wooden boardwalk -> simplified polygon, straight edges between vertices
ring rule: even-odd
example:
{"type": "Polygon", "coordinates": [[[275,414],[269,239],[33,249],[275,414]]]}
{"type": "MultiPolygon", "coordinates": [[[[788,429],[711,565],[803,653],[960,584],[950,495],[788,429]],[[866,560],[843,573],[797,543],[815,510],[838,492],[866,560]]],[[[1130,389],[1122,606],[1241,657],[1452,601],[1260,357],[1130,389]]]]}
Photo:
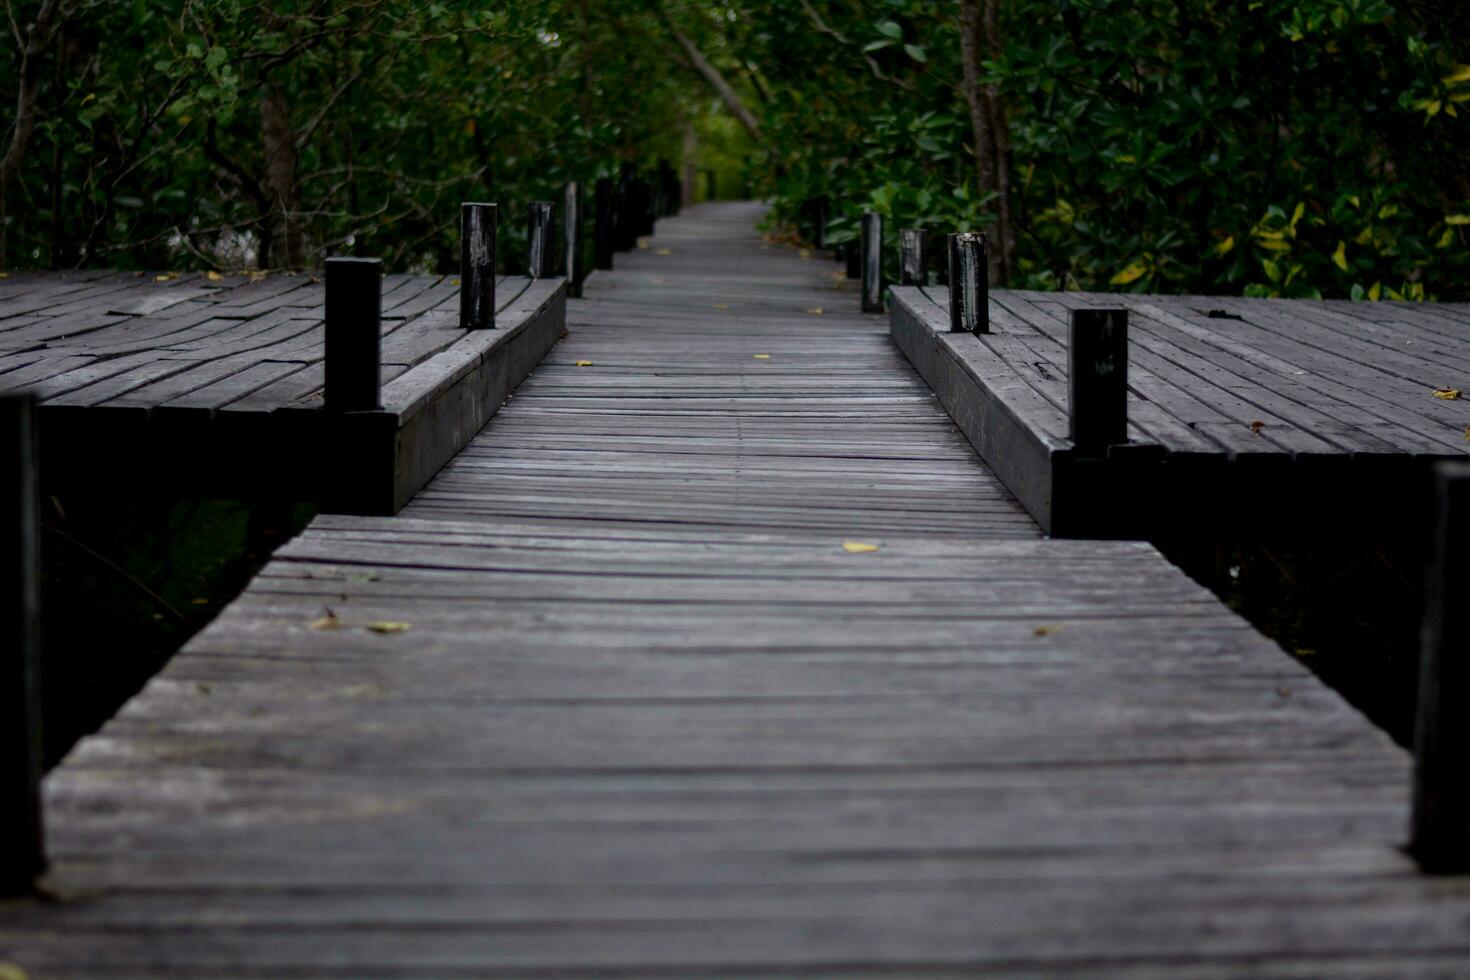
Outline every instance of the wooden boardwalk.
{"type": "Polygon", "coordinates": [[[381,411],[345,418],[324,413],[324,289],[321,276],[298,273],[229,276],[82,272],[22,273],[0,282],[0,393],[25,390],[40,398],[45,480],[55,490],[94,487],[98,473],[126,473],[114,492],[323,500],[331,509],[390,513],[454,454],[563,332],[565,291],[562,281],[503,276],[496,290],[498,330],[468,332],[459,327],[459,281],[447,276],[389,275],[382,281],[381,411]]]}
{"type": "Polygon", "coordinates": [[[852,314],[857,298],[820,264],[754,236],[755,206],[721,203],[661,223],[651,245],[594,277],[570,314],[571,332],[484,431],[398,518],[321,517],[101,733],[85,740],[47,781],[57,902],[0,904],[0,956],[39,977],[867,976],[1445,976],[1470,968],[1470,882],[1421,878],[1397,848],[1406,833],[1408,761],[1379,731],[1143,543],[1044,540],[889,343],[883,319],[852,314]]]}
{"type": "Polygon", "coordinates": [[[1345,523],[1359,536],[1423,535],[1426,526],[1403,522],[1431,512],[1428,470],[1432,461],[1470,454],[1470,304],[1363,303],[1082,293],[990,292],[990,335],[948,334],[948,298],[942,286],[896,290],[893,321],[895,339],[924,374],[975,444],[1038,521],[1054,533],[1150,536],[1196,527],[1202,518],[1239,522],[1250,534],[1278,526],[1339,536],[1345,523]],[[1129,451],[1101,466],[1075,460],[1068,437],[1068,320],[1071,309],[1118,306],[1129,310],[1129,451]],[[1350,484],[1353,494],[1330,492],[1350,484]]]}

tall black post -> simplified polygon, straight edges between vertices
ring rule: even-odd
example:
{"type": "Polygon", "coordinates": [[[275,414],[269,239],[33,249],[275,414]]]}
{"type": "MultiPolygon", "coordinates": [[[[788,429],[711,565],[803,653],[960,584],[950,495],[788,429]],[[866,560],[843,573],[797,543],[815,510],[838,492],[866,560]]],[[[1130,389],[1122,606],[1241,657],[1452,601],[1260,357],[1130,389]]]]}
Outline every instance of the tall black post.
{"type": "Polygon", "coordinates": [[[332,412],[367,411],[379,409],[381,345],[381,260],[373,258],[337,257],[327,259],[325,265],[325,369],[324,408],[332,412]]]}
{"type": "Polygon", "coordinates": [[[547,278],[555,275],[555,256],[553,224],[554,219],[552,202],[536,201],[528,205],[528,264],[527,275],[531,278],[547,278]]]}
{"type": "Polygon", "coordinates": [[[27,893],[46,866],[40,789],[43,763],[40,676],[40,601],[38,423],[35,397],[28,394],[0,396],[0,450],[7,462],[0,470],[0,895],[12,896],[27,893]]]}
{"type": "Polygon", "coordinates": [[[950,332],[989,333],[988,294],[987,237],[983,234],[961,233],[948,236],[948,280],[950,304],[950,332]]]}
{"type": "Polygon", "coordinates": [[[868,211],[863,213],[861,226],[862,290],[861,308],[863,312],[883,312],[882,254],[882,218],[875,212],[868,211]]]}
{"type": "Polygon", "coordinates": [[[461,208],[461,280],[460,325],[462,329],[485,329],[494,327],[495,297],[496,234],[498,221],[498,206],[493,203],[462,203],[461,208]]]}
{"type": "Polygon", "coordinates": [[[900,229],[900,244],[901,248],[900,265],[900,284],[907,286],[927,284],[926,231],[922,228],[900,229]]]}
{"type": "Polygon", "coordinates": [[[613,182],[609,179],[604,178],[596,180],[594,196],[594,269],[609,270],[613,269],[613,259],[615,248],[614,212],[615,207],[613,182]]]}
{"type": "Polygon", "coordinates": [[[705,170],[706,182],[706,201],[712,201],[717,198],[717,172],[713,168],[705,170]]]}
{"type": "Polygon", "coordinates": [[[1465,601],[1470,589],[1470,564],[1464,559],[1470,544],[1470,462],[1436,463],[1433,476],[1438,498],[1438,522],[1434,555],[1428,575],[1420,661],[1420,677],[1415,736],[1415,766],[1410,851],[1425,872],[1458,873],[1470,871],[1470,784],[1464,768],[1470,756],[1470,715],[1465,706],[1470,687],[1470,605],[1465,601]]]}
{"type": "Polygon", "coordinates": [[[582,200],[580,183],[569,181],[564,190],[563,233],[564,264],[569,297],[576,298],[582,296],[581,281],[583,273],[581,216],[582,200]]]}
{"type": "Polygon", "coordinates": [[[1127,411],[1126,404],[1128,365],[1128,314],[1125,308],[1075,309],[1071,311],[1068,357],[1070,438],[1077,453],[1083,456],[1100,457],[1106,454],[1107,446],[1127,442],[1127,411]]]}
{"type": "Polygon", "coordinates": [[[621,251],[628,251],[637,248],[638,231],[634,209],[634,166],[630,163],[623,163],[617,192],[614,224],[616,248],[621,251]]]}
{"type": "Polygon", "coordinates": [[[812,226],[810,240],[814,248],[819,249],[825,248],[825,231],[828,215],[828,201],[824,196],[809,200],[808,209],[812,226]]]}
{"type": "Polygon", "coordinates": [[[858,240],[850,240],[842,245],[842,253],[845,266],[845,275],[847,279],[861,279],[861,251],[858,240]]]}
{"type": "Polygon", "coordinates": [[[637,233],[641,236],[650,236],[654,234],[656,215],[652,182],[642,177],[636,177],[633,183],[634,193],[634,212],[637,224],[637,233]]]}

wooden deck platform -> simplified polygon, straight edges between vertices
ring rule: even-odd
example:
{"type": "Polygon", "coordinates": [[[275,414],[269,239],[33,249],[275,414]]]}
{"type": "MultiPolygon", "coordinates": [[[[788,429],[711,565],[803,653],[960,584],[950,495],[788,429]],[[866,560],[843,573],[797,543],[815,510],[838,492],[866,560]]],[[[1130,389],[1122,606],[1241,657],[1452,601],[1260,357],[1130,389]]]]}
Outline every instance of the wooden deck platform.
{"type": "Polygon", "coordinates": [[[1339,302],[992,291],[989,336],[948,333],[948,297],[941,287],[895,289],[891,315],[894,340],[933,388],[975,447],[1045,529],[1058,536],[1153,537],[1197,529],[1202,521],[1235,524],[1255,535],[1277,529],[1338,535],[1346,525],[1363,538],[1424,534],[1432,507],[1428,476],[1432,461],[1470,454],[1470,305],[1339,302]],[[1129,311],[1129,445],[1110,450],[1107,460],[1079,459],[1068,440],[1067,322],[1071,308],[1122,307],[1129,311]],[[1466,398],[1436,398],[1436,389],[1465,390],[1466,398]]]}
{"type": "Polygon", "coordinates": [[[458,327],[458,282],[448,277],[390,275],[383,282],[382,410],[333,415],[322,411],[324,290],[319,275],[295,274],[210,276],[90,273],[20,274],[0,282],[0,392],[26,389],[42,398],[42,474],[49,487],[93,486],[102,477],[119,492],[312,499],[337,512],[392,513],[432,476],[484,423],[564,330],[565,284],[560,280],[503,279],[497,287],[498,330],[467,332],[458,327]]]}
{"type": "Polygon", "coordinates": [[[496,418],[398,517],[321,517],[101,733],[85,740],[47,781],[56,901],[0,904],[0,957],[39,977],[934,976],[1446,976],[1470,968],[1470,881],[1421,878],[1404,855],[1409,761],[1383,734],[1144,543],[1045,540],[891,345],[882,318],[856,315],[857,294],[820,263],[755,237],[756,206],[720,203],[660,223],[652,245],[593,277],[570,311],[571,332],[496,418]]]}

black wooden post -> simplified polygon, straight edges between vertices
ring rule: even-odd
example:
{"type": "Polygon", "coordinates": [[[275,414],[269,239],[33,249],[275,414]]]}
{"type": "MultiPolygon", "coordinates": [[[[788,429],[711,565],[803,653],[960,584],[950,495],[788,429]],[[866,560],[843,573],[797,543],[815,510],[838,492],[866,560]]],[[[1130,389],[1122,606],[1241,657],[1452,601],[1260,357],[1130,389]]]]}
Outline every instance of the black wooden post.
{"type": "Polygon", "coordinates": [[[40,657],[40,622],[39,493],[36,401],[32,395],[24,394],[0,397],[0,451],[6,455],[6,467],[0,467],[0,895],[13,896],[30,892],[34,879],[46,869],[40,789],[43,763],[41,734],[40,657]]]}
{"type": "Polygon", "coordinates": [[[1456,873],[1470,871],[1470,779],[1466,778],[1465,766],[1470,757],[1470,711],[1466,710],[1470,689],[1470,606],[1465,600],[1470,584],[1470,565],[1464,560],[1470,541],[1470,462],[1441,462],[1433,468],[1438,501],[1438,522],[1434,554],[1428,576],[1420,658],[1420,676],[1415,735],[1415,766],[1410,851],[1425,872],[1456,873]]]}
{"type": "Polygon", "coordinates": [[[638,231],[634,211],[634,169],[632,163],[623,163],[617,192],[614,222],[615,239],[617,250],[628,251],[637,248],[638,231]]]}
{"type": "Polygon", "coordinates": [[[381,346],[381,260],[373,258],[338,257],[327,259],[325,265],[325,309],[324,408],[333,412],[368,411],[379,408],[381,346]]]}
{"type": "Polygon", "coordinates": [[[613,258],[615,249],[614,218],[614,191],[612,181],[606,178],[597,179],[595,186],[594,245],[594,269],[609,270],[613,269],[613,258]]]}
{"type": "Polygon", "coordinates": [[[462,203],[461,208],[461,280],[460,325],[462,329],[485,329],[494,327],[495,290],[496,235],[498,220],[497,204],[491,203],[462,203]]]}
{"type": "Polygon", "coordinates": [[[635,198],[635,212],[639,236],[653,236],[657,216],[655,205],[653,184],[647,179],[643,177],[639,177],[634,180],[635,198]]]}
{"type": "Polygon", "coordinates": [[[828,201],[824,196],[809,200],[808,207],[812,226],[810,240],[814,248],[822,250],[825,246],[825,231],[828,215],[828,201]]]}
{"type": "Polygon", "coordinates": [[[555,275],[554,218],[554,207],[552,202],[539,201],[528,204],[528,262],[527,275],[531,278],[547,278],[555,275]]]}
{"type": "Polygon", "coordinates": [[[577,298],[582,295],[581,282],[583,271],[581,214],[582,202],[581,187],[578,182],[569,182],[564,190],[563,233],[564,263],[569,297],[577,298]]]}
{"type": "Polygon", "coordinates": [[[922,228],[900,229],[901,254],[900,258],[901,286],[927,285],[926,231],[922,228]]]}
{"type": "Polygon", "coordinates": [[[883,312],[882,255],[882,218],[877,212],[865,211],[862,216],[861,230],[862,296],[861,308],[863,312],[883,312]]]}
{"type": "Polygon", "coordinates": [[[1076,309],[1071,311],[1068,357],[1070,438],[1080,456],[1104,456],[1108,446],[1127,442],[1127,412],[1126,404],[1128,356],[1127,346],[1128,316],[1126,308],[1076,309]]]}
{"type": "Polygon", "coordinates": [[[861,279],[861,253],[858,240],[850,240],[843,245],[843,256],[845,264],[845,274],[847,279],[861,279]]]}
{"type": "Polygon", "coordinates": [[[989,333],[988,296],[987,237],[983,234],[961,233],[948,236],[948,277],[950,305],[950,332],[989,333]]]}
{"type": "Polygon", "coordinates": [[[705,171],[706,183],[706,200],[711,201],[715,200],[717,196],[717,171],[711,168],[705,171]]]}

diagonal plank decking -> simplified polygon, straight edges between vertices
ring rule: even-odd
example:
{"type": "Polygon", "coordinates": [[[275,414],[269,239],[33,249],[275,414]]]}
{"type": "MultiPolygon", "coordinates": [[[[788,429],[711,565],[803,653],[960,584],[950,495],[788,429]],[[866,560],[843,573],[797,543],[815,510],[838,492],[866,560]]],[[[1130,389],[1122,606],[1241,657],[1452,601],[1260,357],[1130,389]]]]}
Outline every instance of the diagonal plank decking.
{"type": "Polygon", "coordinates": [[[398,518],[321,518],[100,734],[85,741],[48,781],[55,880],[68,902],[0,906],[0,954],[40,976],[569,976],[1120,974],[1147,976],[1445,975],[1470,963],[1470,886],[1419,877],[1395,846],[1404,832],[1407,758],[1359,715],[1142,543],[1043,541],[890,345],[882,319],[853,315],[854,293],[834,290],[830,268],[753,237],[753,205],[708,205],[661,224],[653,246],[592,279],[564,340],[493,422],[398,518]],[[412,623],[407,633],[375,635],[362,626],[380,620],[412,623]],[[308,629],[327,606],[341,618],[339,629],[308,629]],[[845,554],[844,539],[881,544],[877,553],[845,554]]]}

